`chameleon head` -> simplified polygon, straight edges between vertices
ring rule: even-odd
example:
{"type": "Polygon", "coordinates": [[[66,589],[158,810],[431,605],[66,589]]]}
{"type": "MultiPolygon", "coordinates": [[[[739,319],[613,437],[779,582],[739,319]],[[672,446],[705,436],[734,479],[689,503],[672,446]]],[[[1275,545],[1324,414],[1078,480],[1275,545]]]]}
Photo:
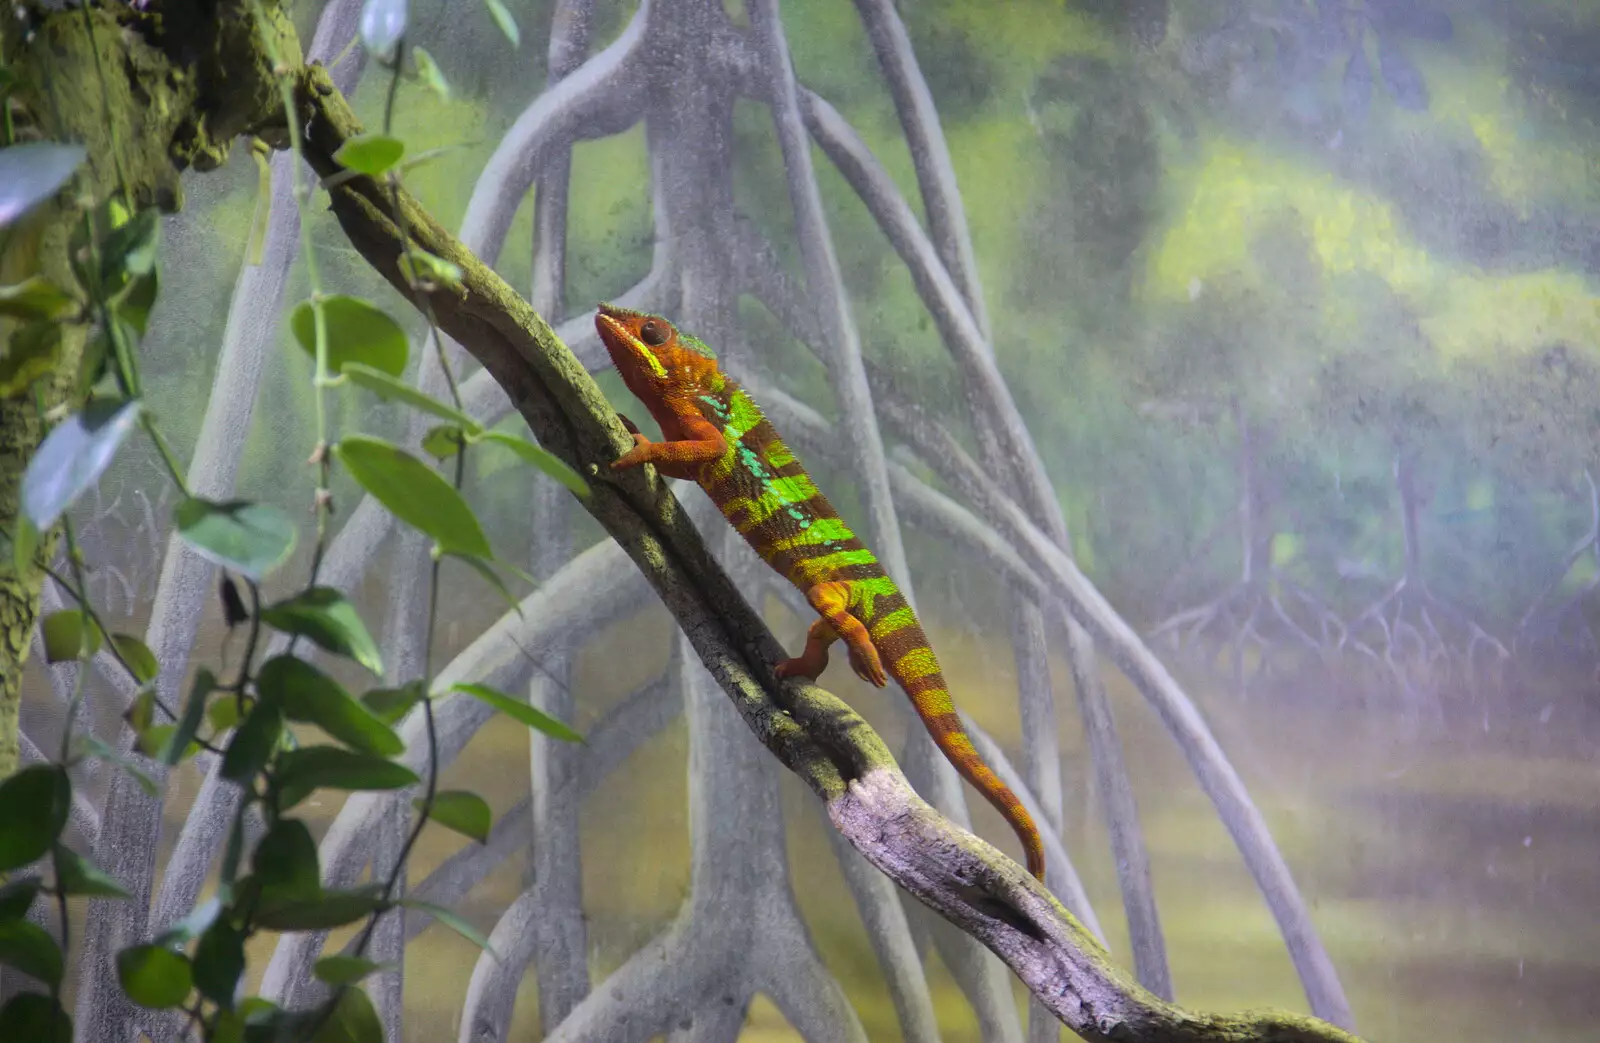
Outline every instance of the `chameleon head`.
{"type": "Polygon", "coordinates": [[[596,328],[619,373],[632,391],[647,401],[665,394],[680,395],[707,382],[717,371],[714,353],[698,340],[677,330],[674,325],[662,317],[601,303],[597,309],[596,328]]]}

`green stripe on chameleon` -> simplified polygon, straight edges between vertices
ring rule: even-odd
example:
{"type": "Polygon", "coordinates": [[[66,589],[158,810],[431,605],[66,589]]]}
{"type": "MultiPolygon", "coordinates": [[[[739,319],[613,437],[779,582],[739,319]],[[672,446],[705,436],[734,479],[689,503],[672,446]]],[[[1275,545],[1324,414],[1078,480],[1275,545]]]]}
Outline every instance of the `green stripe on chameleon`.
{"type": "Polygon", "coordinates": [[[761,423],[764,417],[760,410],[743,389],[739,388],[734,391],[729,399],[728,407],[729,423],[723,435],[731,442],[738,439],[761,423]]]}
{"type": "Polygon", "coordinates": [[[796,458],[786,444],[780,440],[775,440],[768,448],[766,454],[769,465],[775,470],[796,462],[796,458]]]}
{"type": "Polygon", "coordinates": [[[828,578],[837,570],[852,565],[876,563],[877,559],[871,551],[866,549],[847,550],[799,561],[794,566],[795,572],[813,584],[828,578]]]}
{"type": "Polygon", "coordinates": [[[875,643],[880,642],[897,632],[910,626],[916,625],[917,619],[912,609],[907,606],[896,610],[875,623],[870,630],[870,637],[875,643]]]}
{"type": "Polygon", "coordinates": [[[871,624],[875,615],[875,599],[880,596],[885,597],[900,593],[896,583],[886,575],[850,580],[850,607],[858,609],[854,614],[865,623],[871,624]]]}
{"type": "Polygon", "coordinates": [[[790,477],[777,477],[765,481],[766,490],[757,498],[741,497],[728,503],[725,512],[731,521],[733,509],[743,509],[746,516],[735,523],[740,532],[746,532],[786,507],[806,502],[818,495],[818,490],[807,475],[797,475],[790,477]]]}
{"type": "Polygon", "coordinates": [[[843,542],[854,538],[854,534],[840,518],[824,518],[811,521],[802,521],[800,533],[774,541],[770,546],[773,551],[785,551],[801,547],[820,545],[832,542],[843,542]]]}
{"type": "Polygon", "coordinates": [[[940,672],[940,668],[931,648],[925,646],[909,652],[896,661],[891,671],[904,683],[910,682],[940,672]]]}

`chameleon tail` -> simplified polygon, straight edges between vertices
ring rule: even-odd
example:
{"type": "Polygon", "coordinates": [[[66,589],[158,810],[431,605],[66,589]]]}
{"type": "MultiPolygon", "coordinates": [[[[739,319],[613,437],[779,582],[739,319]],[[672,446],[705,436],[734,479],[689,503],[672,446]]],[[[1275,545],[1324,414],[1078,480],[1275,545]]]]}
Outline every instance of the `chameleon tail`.
{"type": "Polygon", "coordinates": [[[906,692],[935,743],[962,776],[981,793],[1005,818],[1021,842],[1030,874],[1043,882],[1045,865],[1042,841],[1038,828],[1018,798],[981,758],[962,725],[933,652],[919,625],[902,628],[895,636],[897,645],[914,638],[917,646],[892,658],[885,655],[887,671],[906,692]]]}

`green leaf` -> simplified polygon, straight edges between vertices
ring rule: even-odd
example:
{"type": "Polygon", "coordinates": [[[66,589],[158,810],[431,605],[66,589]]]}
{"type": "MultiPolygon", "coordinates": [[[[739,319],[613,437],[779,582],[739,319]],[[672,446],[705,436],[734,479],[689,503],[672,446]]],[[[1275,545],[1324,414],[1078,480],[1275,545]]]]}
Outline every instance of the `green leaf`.
{"type": "Polygon", "coordinates": [[[216,678],[209,669],[202,667],[197,673],[181,718],[172,737],[161,753],[160,761],[169,766],[176,765],[195,738],[205,711],[207,698],[217,687],[216,678]]]}
{"type": "Polygon", "coordinates": [[[151,1009],[167,1009],[180,1006],[193,990],[193,966],[185,955],[160,946],[146,944],[123,949],[117,955],[118,976],[123,990],[136,1004],[151,1009]]]}
{"type": "Polygon", "coordinates": [[[522,616],[521,605],[489,562],[471,555],[457,554],[449,554],[448,556],[469,566],[497,591],[509,607],[522,616]]]}
{"type": "Polygon", "coordinates": [[[365,0],[360,16],[359,29],[362,41],[369,52],[384,61],[388,60],[407,27],[407,0],[365,0]]]}
{"type": "Polygon", "coordinates": [[[115,304],[115,314],[137,333],[138,337],[142,339],[148,328],[149,317],[159,295],[160,283],[159,270],[153,270],[134,280],[115,304]]]}
{"type": "Polygon", "coordinates": [[[461,450],[465,443],[465,430],[456,425],[436,425],[428,430],[421,442],[421,448],[436,459],[442,461],[453,456],[461,450]]]}
{"type": "Polygon", "coordinates": [[[313,969],[314,976],[320,981],[332,986],[352,984],[375,972],[391,969],[390,965],[352,956],[330,956],[319,959],[313,969]]]}
{"type": "Polygon", "coordinates": [[[491,16],[503,33],[515,48],[520,46],[520,35],[517,25],[509,12],[500,0],[484,0],[491,16]]]}
{"type": "Polygon", "coordinates": [[[223,778],[242,784],[255,777],[272,756],[280,741],[283,729],[283,716],[278,706],[259,701],[244,722],[236,731],[224,754],[220,771],[223,778]]]}
{"type": "Polygon", "coordinates": [[[23,320],[59,320],[71,314],[80,306],[77,299],[44,276],[34,275],[17,284],[0,287],[0,316],[23,320]]]}
{"type": "Polygon", "coordinates": [[[25,918],[42,886],[37,878],[25,878],[10,882],[0,888],[0,922],[8,922],[25,918]]]}
{"type": "Polygon", "coordinates": [[[591,492],[587,483],[578,473],[558,457],[523,437],[504,431],[490,430],[475,436],[470,436],[468,440],[491,442],[509,449],[525,462],[535,467],[562,484],[581,498],[589,497],[591,492]]]}
{"type": "Polygon", "coordinates": [[[451,96],[451,89],[438,64],[428,51],[420,46],[413,46],[412,55],[419,74],[425,83],[442,99],[448,101],[451,96]]]}
{"type": "Polygon", "coordinates": [[[137,683],[142,686],[155,680],[159,673],[159,664],[154,654],[142,640],[124,633],[113,633],[110,638],[110,642],[122,661],[130,668],[137,683]]]}
{"type": "Polygon", "coordinates": [[[266,929],[287,932],[331,929],[358,921],[385,907],[381,885],[371,885],[354,890],[329,890],[309,899],[281,902],[269,902],[264,899],[258,908],[255,922],[266,929]]]}
{"type": "Polygon", "coordinates": [[[83,145],[31,142],[0,148],[0,230],[10,225],[35,206],[53,196],[73,175],[86,158],[87,151],[83,145]]]}
{"type": "Polygon", "coordinates": [[[317,847],[306,824],[298,819],[285,818],[280,820],[261,840],[252,857],[253,874],[261,887],[261,901],[279,904],[314,899],[322,893],[317,847]]]}
{"type": "Polygon", "coordinates": [[[381,757],[394,756],[404,751],[404,743],[384,721],[352,696],[335,680],[303,660],[284,654],[269,661],[261,668],[256,684],[261,698],[277,702],[289,720],[315,724],[333,738],[359,751],[381,757]]]}
{"type": "Polygon", "coordinates": [[[226,732],[236,726],[240,718],[240,707],[237,697],[230,696],[211,702],[206,711],[206,719],[213,732],[213,737],[226,732]]]}
{"type": "MultiPolygon", "coordinates": [[[[430,814],[431,819],[450,829],[482,843],[486,843],[492,827],[492,812],[482,797],[467,791],[441,791],[436,794],[430,814]]],[[[417,799],[412,802],[419,810],[423,807],[423,800],[417,799]]]]}
{"type": "Polygon", "coordinates": [[[155,943],[168,946],[180,945],[208,930],[217,920],[222,910],[222,902],[215,896],[196,905],[189,914],[162,932],[154,939],[155,943]]]}
{"type": "Polygon", "coordinates": [[[29,992],[16,995],[0,1009],[0,1040],[14,1040],[29,1043],[73,1043],[73,1029],[71,1019],[58,1003],[44,994],[29,992]]]}
{"type": "Polygon", "coordinates": [[[181,536],[200,556],[258,582],[287,558],[296,543],[297,531],[293,522],[285,512],[271,505],[241,501],[215,502],[189,497],[178,504],[173,514],[181,536]]]}
{"type": "MultiPolygon", "coordinates": [[[[412,247],[399,259],[399,268],[409,283],[418,285],[427,284],[440,287],[458,288],[462,285],[463,273],[461,268],[452,262],[417,247],[412,247]]],[[[421,156],[403,165],[408,168],[421,160],[421,156]]]]}
{"type": "Polygon", "coordinates": [[[101,647],[103,633],[81,609],[63,609],[50,614],[40,623],[47,661],[51,663],[71,661],[92,657],[101,647]]]}
{"type": "Polygon", "coordinates": [[[370,690],[360,697],[362,703],[373,713],[386,723],[392,725],[402,719],[423,696],[425,689],[421,681],[414,681],[398,688],[383,688],[370,690]]]}
{"type": "Polygon", "coordinates": [[[451,406],[424,393],[413,386],[380,370],[358,363],[349,363],[343,369],[343,375],[352,382],[390,401],[400,401],[421,411],[455,423],[470,431],[481,431],[481,426],[475,420],[451,406]]]}
{"type": "Polygon", "coordinates": [[[286,753],[280,758],[277,778],[280,810],[291,808],[320,787],[352,791],[402,789],[420,782],[418,776],[405,766],[382,758],[329,746],[310,746],[286,753]]]}
{"type": "MultiPolygon", "coordinates": [[[[85,746],[89,753],[99,759],[118,766],[134,778],[146,795],[153,797],[158,796],[160,789],[156,782],[139,765],[99,738],[91,734],[85,737],[85,746]]],[[[153,693],[145,693],[150,695],[153,701],[153,693]]]]}
{"type": "Polygon", "coordinates": [[[94,484],[109,465],[125,439],[138,424],[141,405],[137,400],[124,402],[93,401],[80,413],[74,414],[53,428],[30,460],[22,482],[23,505],[29,519],[40,532],[48,531],[71,505],[94,484]]]}
{"type": "Polygon", "coordinates": [[[385,1043],[382,1024],[370,999],[362,989],[351,987],[340,991],[334,1008],[328,1019],[312,1038],[312,1043],[385,1043]]]}
{"type": "Polygon", "coordinates": [[[49,852],[66,823],[72,797],[70,782],[64,770],[54,765],[34,765],[15,773],[0,784],[0,872],[9,871],[34,862],[49,852]]]}
{"type": "Polygon", "coordinates": [[[153,207],[147,207],[114,229],[100,246],[101,278],[105,285],[120,287],[125,279],[149,275],[154,269],[159,248],[160,230],[159,212],[153,207]]]}
{"type": "MultiPolygon", "coordinates": [[[[367,301],[346,295],[330,295],[323,298],[322,306],[326,328],[329,376],[336,376],[348,362],[361,362],[397,378],[404,372],[409,355],[409,342],[403,330],[393,318],[367,301]]],[[[316,356],[316,336],[314,306],[310,300],[299,303],[291,314],[290,326],[299,344],[314,360],[316,356]]]]}
{"type": "Polygon", "coordinates": [[[489,686],[478,683],[457,683],[450,690],[464,693],[480,700],[524,724],[556,739],[571,742],[584,742],[582,736],[561,722],[526,703],[517,700],[489,686]]]}
{"type": "Polygon", "coordinates": [[[379,650],[352,603],[339,591],[330,587],[314,587],[265,608],[260,613],[261,621],[284,633],[306,637],[327,651],[353,659],[375,675],[383,674],[379,650]]]}
{"type": "Polygon", "coordinates": [[[60,949],[49,933],[33,923],[23,919],[0,923],[0,964],[20,971],[53,988],[60,984],[63,971],[63,963],[60,949]]]}
{"type": "Polygon", "coordinates": [[[404,143],[397,138],[380,134],[366,133],[348,138],[335,153],[333,158],[344,167],[355,172],[375,177],[381,175],[398,163],[404,153],[404,143]]]}
{"type": "Polygon", "coordinates": [[[375,497],[398,518],[429,536],[446,552],[459,552],[486,558],[494,557],[487,538],[470,507],[457,491],[434,470],[393,444],[368,436],[356,435],[343,438],[334,449],[341,463],[364,489],[375,497]]]}
{"type": "Polygon", "coordinates": [[[60,359],[62,341],[61,326],[53,321],[38,321],[22,327],[12,334],[4,354],[0,356],[0,398],[10,399],[22,395],[38,380],[48,377],[55,369],[60,359]]]}
{"type": "Polygon", "coordinates": [[[454,912],[446,907],[422,900],[411,898],[403,898],[396,904],[423,912],[457,933],[481,949],[499,958],[484,935],[454,912]]]}
{"type": "Polygon", "coordinates": [[[57,875],[57,889],[67,894],[109,898],[128,899],[132,896],[112,877],[87,859],[63,845],[56,844],[53,853],[57,875]]]}
{"type": "Polygon", "coordinates": [[[194,953],[194,981],[201,994],[225,1009],[232,1008],[240,979],[244,974],[246,963],[243,934],[229,921],[222,919],[211,924],[202,935],[194,953]]]}
{"type": "Polygon", "coordinates": [[[181,745],[175,742],[178,726],[174,723],[164,723],[151,726],[139,734],[137,746],[143,755],[153,760],[162,760],[170,749],[174,750],[175,763],[184,760],[198,752],[199,748],[198,744],[192,741],[181,745]]]}

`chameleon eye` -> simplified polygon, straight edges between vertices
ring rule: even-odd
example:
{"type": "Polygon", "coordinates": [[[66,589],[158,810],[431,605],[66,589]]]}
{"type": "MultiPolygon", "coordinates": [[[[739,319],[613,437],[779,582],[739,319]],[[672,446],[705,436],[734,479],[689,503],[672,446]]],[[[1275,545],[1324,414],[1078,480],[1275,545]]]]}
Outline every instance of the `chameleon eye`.
{"type": "Polygon", "coordinates": [[[646,344],[653,347],[664,345],[670,338],[670,329],[665,322],[654,319],[648,319],[642,325],[640,331],[640,339],[646,344]]]}

